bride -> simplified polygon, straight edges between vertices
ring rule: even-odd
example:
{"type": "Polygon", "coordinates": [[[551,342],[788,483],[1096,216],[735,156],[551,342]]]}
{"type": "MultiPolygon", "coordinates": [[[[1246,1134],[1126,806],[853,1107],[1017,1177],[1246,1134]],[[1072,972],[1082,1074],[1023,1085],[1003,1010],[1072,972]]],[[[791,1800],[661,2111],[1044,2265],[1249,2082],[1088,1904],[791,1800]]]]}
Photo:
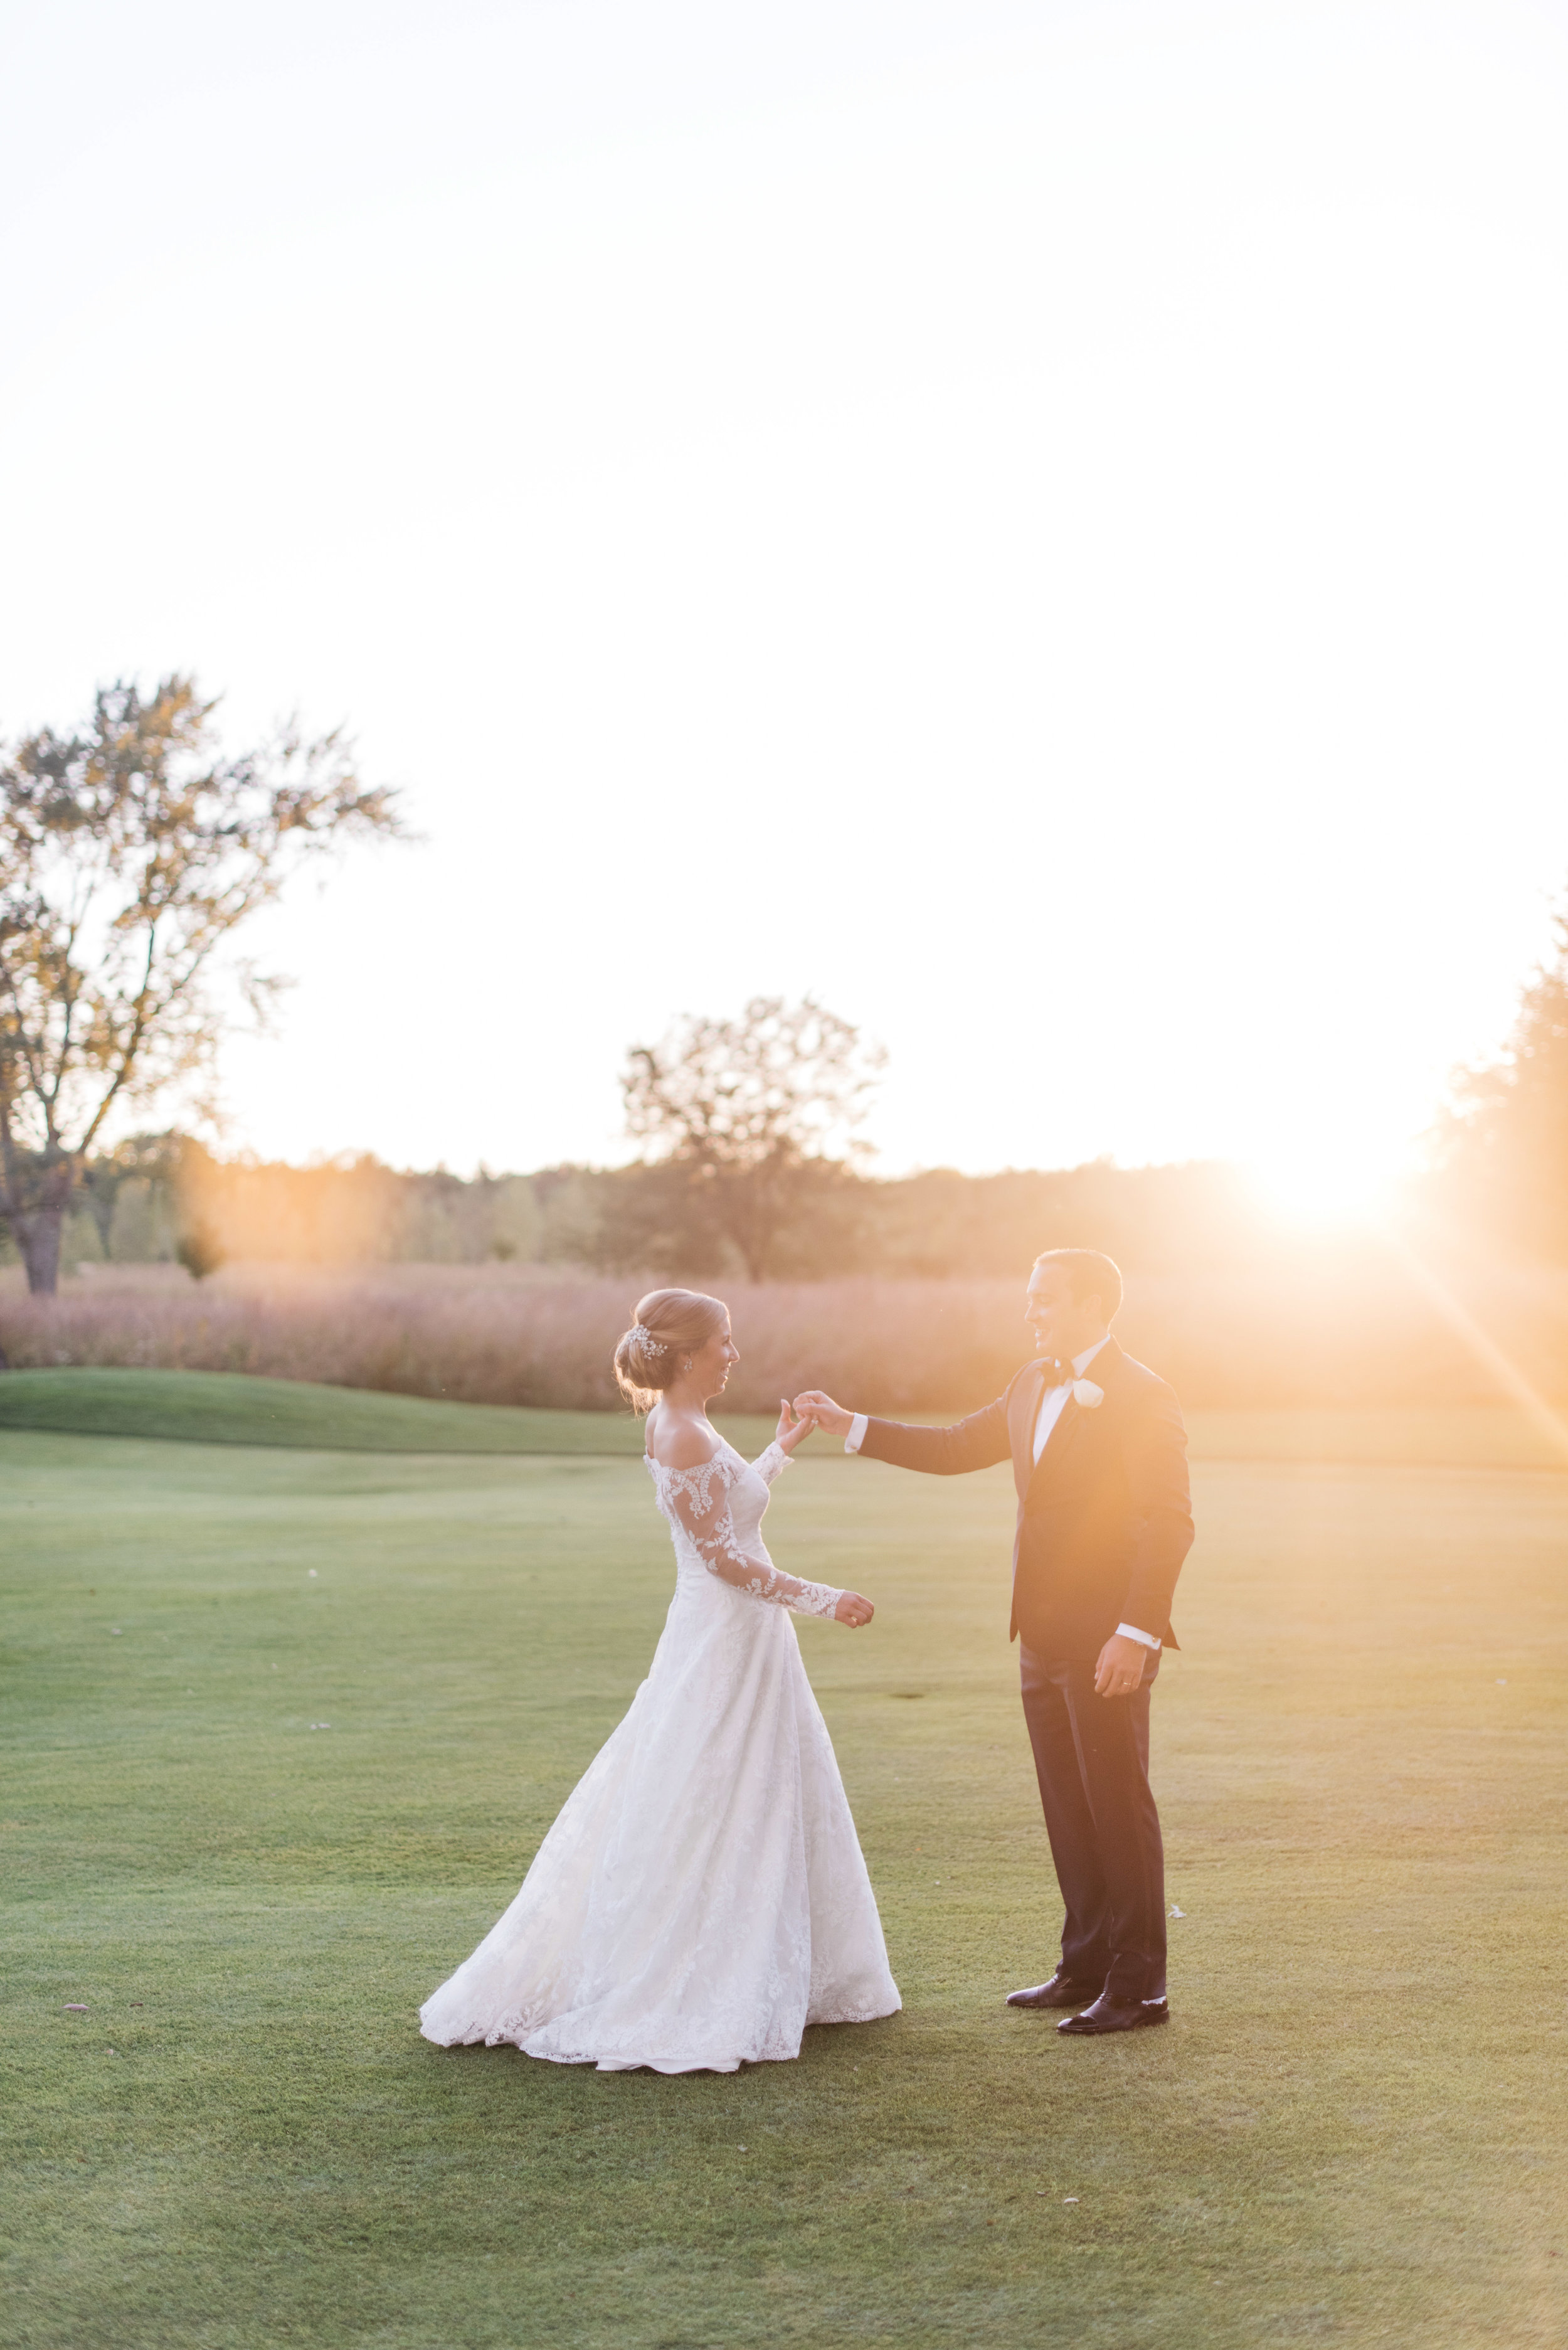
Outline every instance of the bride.
{"type": "Polygon", "coordinates": [[[794,1578],[774,1568],[759,1534],[771,1484],[814,1422],[783,1407],[775,1440],[750,1465],[713,1430],[705,1411],[740,1359],[722,1302],[684,1289],[648,1294],[614,1355],[617,1383],[648,1419],[646,1462],[676,1551],[676,1591],[645,1682],[545,1835],[515,1900],[477,1949],[421,2010],[421,2033],[440,2045],[510,2043],[533,2056],[616,2070],[733,2072],[742,2063],[795,2058],[805,2025],[879,2019],[899,2009],[877,1908],[826,1728],[806,1679],[789,1612],[828,1617],[852,1628],[869,1623],[874,1608],[862,1596],[794,1578]]]}

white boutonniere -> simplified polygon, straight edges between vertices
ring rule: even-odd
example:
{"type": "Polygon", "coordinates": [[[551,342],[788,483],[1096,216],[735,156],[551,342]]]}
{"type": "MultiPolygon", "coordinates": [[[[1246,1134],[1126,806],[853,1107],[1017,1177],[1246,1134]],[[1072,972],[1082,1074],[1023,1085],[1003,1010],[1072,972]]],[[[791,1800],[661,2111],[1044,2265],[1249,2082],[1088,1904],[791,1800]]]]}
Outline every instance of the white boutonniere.
{"type": "Polygon", "coordinates": [[[1073,1381],[1072,1391],[1074,1399],[1081,1409],[1096,1409],[1104,1400],[1104,1389],[1088,1378],[1080,1378],[1073,1381]]]}

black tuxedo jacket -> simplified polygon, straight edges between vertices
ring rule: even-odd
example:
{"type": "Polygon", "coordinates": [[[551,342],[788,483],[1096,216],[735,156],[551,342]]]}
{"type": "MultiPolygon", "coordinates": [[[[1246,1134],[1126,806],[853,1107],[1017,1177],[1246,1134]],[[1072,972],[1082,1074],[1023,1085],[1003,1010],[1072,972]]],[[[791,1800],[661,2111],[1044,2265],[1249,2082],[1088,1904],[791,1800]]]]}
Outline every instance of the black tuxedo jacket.
{"type": "Polygon", "coordinates": [[[1033,1457],[1033,1435],[1046,1370],[1038,1359],[1022,1367],[998,1399],[954,1426],[928,1429],[869,1418],[860,1452],[906,1468],[939,1474],[964,1473],[1012,1458],[1018,1500],[1010,1636],[1041,1657],[1093,1659],[1123,1620],[1177,1647],[1168,1615],[1175,1585],[1194,1535],[1183,1419],[1174,1392],[1158,1376],[1125,1354],[1113,1337],[1095,1357],[1085,1376],[1104,1390],[1101,1405],[1085,1409],[1069,1398],[1036,1465],[1033,1457]]]}

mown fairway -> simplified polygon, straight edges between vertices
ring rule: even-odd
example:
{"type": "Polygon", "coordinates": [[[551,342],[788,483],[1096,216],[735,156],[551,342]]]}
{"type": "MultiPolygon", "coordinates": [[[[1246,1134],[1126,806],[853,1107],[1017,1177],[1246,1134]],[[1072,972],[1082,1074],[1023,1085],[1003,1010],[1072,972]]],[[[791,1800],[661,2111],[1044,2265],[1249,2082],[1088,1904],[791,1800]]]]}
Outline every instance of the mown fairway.
{"type": "Polygon", "coordinates": [[[856,1808],[907,2010],[888,2024],[811,2033],[801,2062],[725,2077],[600,2076],[420,2042],[413,2012],[514,1891],[541,1830],[629,1698],[659,1629],[672,1567],[642,1469],[630,1460],[331,1454],[0,1433],[5,1584],[6,2293],[0,2340],[36,2350],[358,2344],[399,2350],[876,2345],[1191,2350],[1311,2343],[1558,2347],[1568,2335],[1563,1746],[1568,1477],[1531,1470],[1199,1463],[1199,1529],[1156,1705],[1157,1771],[1170,1851],[1173,2026],[1124,2042],[1068,2043],[1001,1999],[1050,1970],[1057,1914],[1005,1639],[1006,1474],[935,1482],[831,1457],[803,1461],[778,1487],[769,1527],[781,1564],[869,1590],[881,1612],[865,1636],[808,1621],[800,1632],[856,1808]]]}

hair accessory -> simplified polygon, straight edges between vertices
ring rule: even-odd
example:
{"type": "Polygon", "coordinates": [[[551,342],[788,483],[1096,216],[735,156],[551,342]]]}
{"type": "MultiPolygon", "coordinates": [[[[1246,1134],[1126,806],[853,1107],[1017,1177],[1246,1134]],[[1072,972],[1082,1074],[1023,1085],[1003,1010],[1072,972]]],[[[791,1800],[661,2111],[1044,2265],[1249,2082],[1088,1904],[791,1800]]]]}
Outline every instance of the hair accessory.
{"type": "Polygon", "coordinates": [[[658,1357],[667,1351],[667,1343],[658,1340],[641,1323],[634,1325],[629,1334],[630,1338],[640,1346],[645,1354],[658,1357]]]}

